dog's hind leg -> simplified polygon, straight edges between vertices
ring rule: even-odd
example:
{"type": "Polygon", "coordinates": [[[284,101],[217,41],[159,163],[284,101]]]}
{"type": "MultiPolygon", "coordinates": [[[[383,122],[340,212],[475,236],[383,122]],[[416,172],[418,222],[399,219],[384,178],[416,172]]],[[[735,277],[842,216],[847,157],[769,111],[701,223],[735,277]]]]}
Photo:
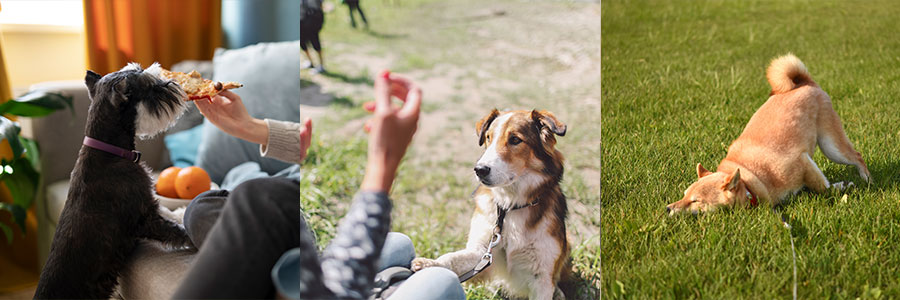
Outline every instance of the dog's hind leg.
{"type": "Polygon", "coordinates": [[[837,163],[856,166],[860,176],[867,182],[871,181],[869,171],[860,153],[856,151],[843,130],[839,117],[830,105],[823,105],[819,112],[818,124],[817,143],[819,147],[827,158],[837,163]]]}
{"type": "Polygon", "coordinates": [[[134,239],[129,237],[127,227],[106,226],[111,222],[107,219],[84,217],[78,211],[67,207],[64,211],[52,243],[49,257],[41,273],[34,297],[38,299],[108,299],[112,295],[116,285],[120,270],[124,269],[127,259],[136,245],[134,239]]]}
{"type": "Polygon", "coordinates": [[[155,210],[146,217],[146,222],[140,226],[137,237],[155,240],[159,241],[172,247],[179,248],[189,246],[194,248],[192,242],[183,227],[162,217],[155,211],[155,210]]]}

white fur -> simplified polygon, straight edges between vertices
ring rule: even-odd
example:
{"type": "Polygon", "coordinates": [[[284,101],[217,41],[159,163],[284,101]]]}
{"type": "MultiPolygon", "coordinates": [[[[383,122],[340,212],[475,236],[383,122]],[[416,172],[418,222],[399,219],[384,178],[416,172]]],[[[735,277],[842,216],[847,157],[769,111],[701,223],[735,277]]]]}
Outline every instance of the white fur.
{"type": "Polygon", "coordinates": [[[491,188],[491,191],[494,196],[494,201],[504,207],[513,207],[528,204],[527,194],[536,188],[541,184],[548,180],[545,176],[527,171],[524,174],[514,177],[514,181],[510,184],[504,186],[491,188]]]}
{"type": "Polygon", "coordinates": [[[144,73],[146,73],[159,77],[161,76],[162,68],[160,64],[158,62],[154,62],[151,66],[145,69],[144,68],[144,73]]]}
{"type": "MultiPolygon", "coordinates": [[[[505,260],[502,267],[498,263],[498,269],[502,268],[506,271],[492,273],[494,278],[498,278],[512,296],[525,297],[532,299],[552,299],[555,288],[553,275],[556,259],[562,250],[557,240],[551,236],[548,230],[550,225],[548,219],[543,219],[536,228],[529,230],[527,226],[527,219],[530,214],[527,208],[508,212],[504,224],[501,247],[505,260]]],[[[524,193],[507,193],[512,189],[504,188],[491,188],[495,203],[515,203],[524,204],[527,200],[524,193]]],[[[520,180],[514,186],[527,186],[533,183],[520,180]]],[[[525,177],[540,177],[539,175],[528,173],[525,177]]],[[[533,185],[531,189],[537,186],[533,185]]],[[[493,229],[492,225],[489,231],[493,229]]]]}
{"type": "Polygon", "coordinates": [[[478,161],[476,165],[484,165],[490,168],[490,172],[487,178],[492,187],[503,186],[510,184],[515,180],[516,176],[510,169],[508,164],[499,156],[497,149],[499,143],[505,142],[500,139],[505,124],[513,114],[507,113],[496,118],[491,126],[493,129],[493,138],[491,143],[478,161]]]}
{"type": "MultiPolygon", "coordinates": [[[[159,116],[155,116],[149,112],[143,101],[137,106],[136,135],[142,139],[149,138],[167,129],[175,124],[175,120],[181,116],[184,112],[186,107],[183,105],[178,106],[172,111],[165,111],[159,116]]],[[[154,100],[146,100],[149,101],[156,101],[154,100]]]]}
{"type": "Polygon", "coordinates": [[[505,245],[503,249],[507,257],[507,268],[509,276],[505,280],[509,285],[510,294],[518,296],[526,296],[525,291],[530,299],[552,299],[555,288],[552,278],[556,260],[562,250],[557,240],[550,236],[548,231],[549,223],[545,218],[532,232],[526,228],[528,211],[513,211],[508,214],[504,230],[505,245]]]}
{"type": "MultiPolygon", "coordinates": [[[[158,116],[149,113],[148,109],[143,101],[137,106],[136,135],[143,139],[149,138],[169,128],[175,124],[175,120],[181,116],[186,110],[186,105],[178,105],[173,111],[164,111],[162,115],[158,116]]],[[[160,64],[155,62],[149,67],[143,70],[142,76],[152,76],[159,79],[162,69],[160,64]]],[[[121,70],[134,69],[140,69],[140,65],[136,63],[130,63],[121,70]]],[[[176,89],[179,93],[177,97],[183,101],[188,96],[180,89],[176,89]]],[[[154,99],[148,99],[144,101],[157,101],[154,99]]]]}
{"type": "Polygon", "coordinates": [[[809,72],[803,63],[795,56],[789,53],[787,55],[774,59],[767,70],[767,78],[773,90],[777,94],[789,91],[796,87],[796,85],[793,81],[793,79],[799,76],[809,77],[809,72]]]}
{"type": "Polygon", "coordinates": [[[120,72],[122,71],[137,70],[141,70],[142,68],[139,63],[135,62],[130,62],[120,70],[120,72]]]}
{"type": "MultiPolygon", "coordinates": [[[[533,229],[528,229],[527,220],[529,213],[526,208],[507,212],[500,244],[493,251],[493,263],[481,276],[490,278],[512,296],[534,299],[552,299],[557,288],[553,283],[559,278],[553,278],[556,260],[562,250],[561,246],[555,238],[550,235],[549,228],[550,224],[548,219],[544,219],[533,229]]],[[[445,267],[458,274],[462,274],[472,269],[481,259],[491,238],[497,216],[495,202],[520,202],[515,199],[497,199],[494,195],[499,188],[492,188],[492,194],[483,194],[475,196],[475,201],[480,211],[489,212],[487,215],[475,214],[470,224],[470,229],[466,249],[445,254],[434,260],[418,258],[413,261],[413,269],[418,270],[428,267],[445,267]]]]}

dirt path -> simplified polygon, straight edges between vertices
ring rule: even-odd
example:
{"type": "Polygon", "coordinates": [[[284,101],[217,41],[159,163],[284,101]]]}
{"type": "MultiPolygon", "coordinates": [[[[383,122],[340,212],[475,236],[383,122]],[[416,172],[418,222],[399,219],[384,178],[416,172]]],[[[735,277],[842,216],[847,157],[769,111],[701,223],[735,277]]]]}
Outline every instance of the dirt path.
{"type": "MultiPolygon", "coordinates": [[[[480,155],[482,150],[477,146],[474,123],[493,108],[504,109],[547,109],[569,125],[568,135],[559,139],[559,148],[567,157],[567,178],[577,179],[587,186],[582,199],[570,194],[570,226],[576,243],[599,235],[600,147],[600,17],[599,4],[533,3],[502,4],[484,3],[474,11],[463,5],[433,3],[420,8],[433,27],[408,27],[393,29],[402,39],[366,44],[332,40],[327,42],[328,62],[341,70],[362,70],[358,77],[371,76],[380,70],[403,68],[413,62],[423,61],[422,66],[408,67],[401,71],[420,82],[425,94],[421,125],[414,140],[410,164],[421,164],[436,161],[447,161],[454,169],[450,172],[460,180],[474,182],[470,166],[480,155]]],[[[361,80],[338,80],[333,76],[305,74],[304,78],[318,85],[323,93],[369,99],[372,87],[361,80]]],[[[363,118],[349,121],[331,134],[340,136],[360,134],[363,118]]],[[[328,108],[317,106],[305,110],[317,118],[325,117],[328,108]]]]}

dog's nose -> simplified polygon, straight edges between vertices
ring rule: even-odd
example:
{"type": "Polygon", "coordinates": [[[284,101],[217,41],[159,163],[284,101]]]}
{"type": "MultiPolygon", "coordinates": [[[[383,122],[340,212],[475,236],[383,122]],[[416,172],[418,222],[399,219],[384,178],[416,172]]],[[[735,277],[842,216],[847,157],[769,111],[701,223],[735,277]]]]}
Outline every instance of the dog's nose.
{"type": "Polygon", "coordinates": [[[483,178],[490,174],[490,167],[489,167],[485,165],[476,165],[474,169],[474,170],[476,174],[479,178],[483,178]]]}
{"type": "Polygon", "coordinates": [[[667,214],[671,212],[672,209],[670,207],[666,207],[666,212],[667,214]]]}

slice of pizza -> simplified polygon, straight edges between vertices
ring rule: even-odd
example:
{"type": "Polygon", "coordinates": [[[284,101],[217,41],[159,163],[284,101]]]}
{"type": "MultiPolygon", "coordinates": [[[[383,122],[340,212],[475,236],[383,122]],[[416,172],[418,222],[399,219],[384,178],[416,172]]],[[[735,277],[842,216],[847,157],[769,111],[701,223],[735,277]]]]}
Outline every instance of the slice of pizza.
{"type": "Polygon", "coordinates": [[[193,71],[189,73],[175,72],[163,69],[160,74],[162,78],[171,80],[180,85],[188,96],[188,100],[195,100],[204,98],[208,99],[222,91],[229,89],[239,88],[243,86],[242,84],[234,82],[229,82],[225,83],[219,82],[215,82],[211,80],[202,78],[199,72],[193,71]]]}

